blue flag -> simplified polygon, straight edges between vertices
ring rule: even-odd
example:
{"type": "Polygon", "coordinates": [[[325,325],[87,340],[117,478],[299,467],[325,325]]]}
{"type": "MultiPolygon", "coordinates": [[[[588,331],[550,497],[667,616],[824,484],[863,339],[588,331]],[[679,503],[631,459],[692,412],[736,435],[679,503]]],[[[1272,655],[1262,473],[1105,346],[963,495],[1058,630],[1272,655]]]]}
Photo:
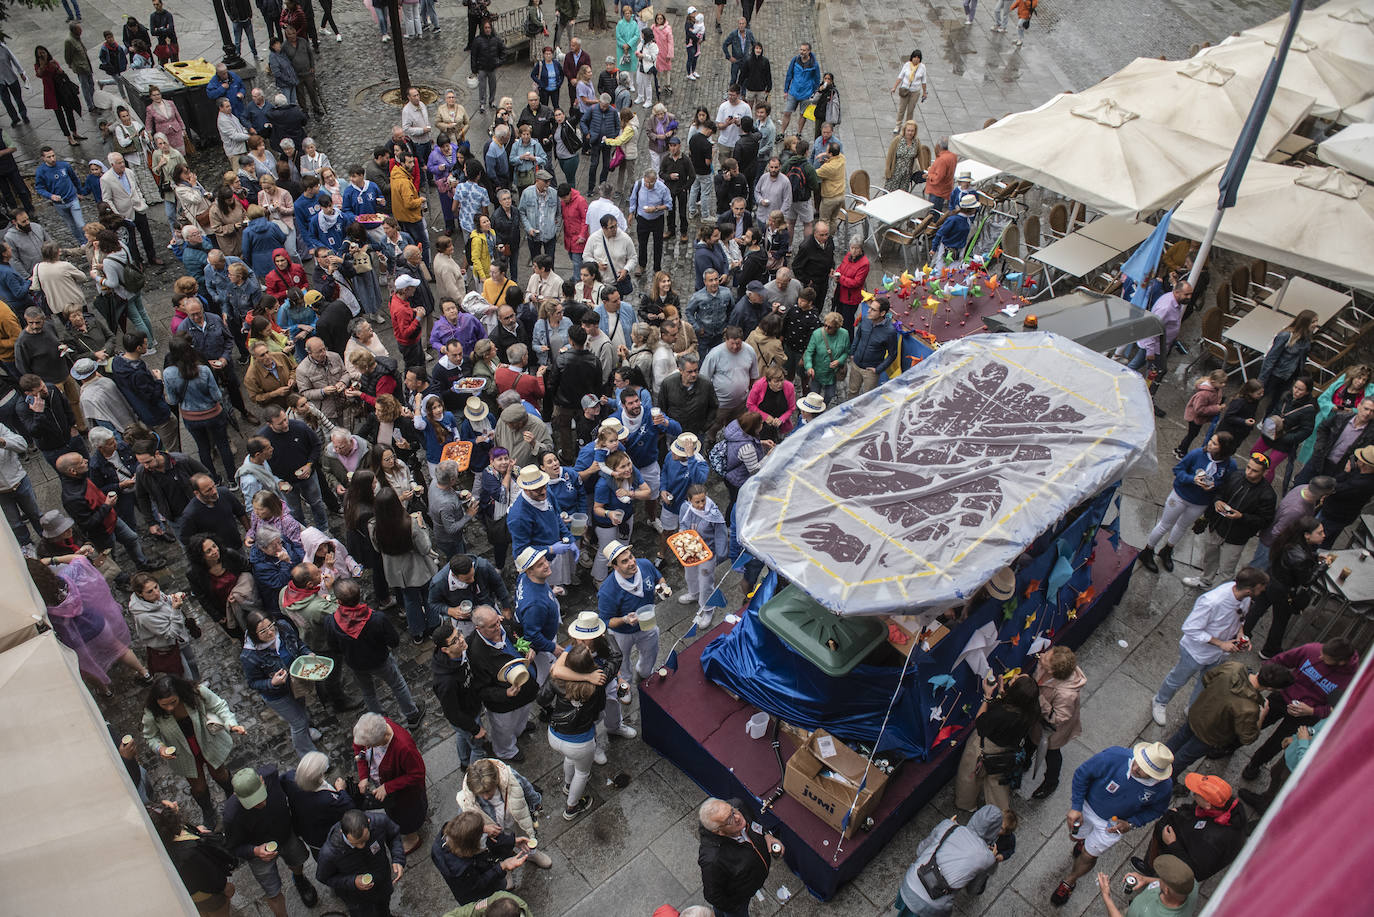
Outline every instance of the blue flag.
{"type": "Polygon", "coordinates": [[[708,598],[706,602],[706,607],[711,608],[725,608],[727,604],[726,598],[720,588],[716,588],[708,598]]]}
{"type": "Polygon", "coordinates": [[[1154,274],[1164,250],[1169,225],[1174,211],[1170,209],[1161,219],[1159,223],[1149,237],[1139,245],[1122,267],[1122,272],[1135,282],[1135,291],[1132,298],[1133,304],[1141,308],[1148,309],[1150,305],[1146,300],[1150,284],[1149,280],[1154,274]]]}

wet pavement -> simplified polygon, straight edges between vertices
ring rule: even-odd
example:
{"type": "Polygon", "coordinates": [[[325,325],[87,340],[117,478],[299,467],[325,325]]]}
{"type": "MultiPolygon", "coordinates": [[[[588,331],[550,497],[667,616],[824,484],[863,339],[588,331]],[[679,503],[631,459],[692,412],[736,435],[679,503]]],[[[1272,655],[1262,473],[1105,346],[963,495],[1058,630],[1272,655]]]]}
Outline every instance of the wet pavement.
{"type": "MultiPolygon", "coordinates": [[[[981,3],[972,26],[965,26],[960,4],[922,1],[901,7],[869,0],[844,3],[770,0],[754,19],[779,83],[798,41],[813,40],[824,69],[836,71],[846,114],[839,131],[851,164],[880,177],[895,105],[887,89],[911,46],[924,49],[933,91],[919,116],[922,138],[979,127],[986,118],[1037,105],[1057,91],[1083,88],[1138,56],[1183,55],[1188,46],[1270,18],[1283,10],[1278,1],[1182,3],[1161,0],[1062,7],[1045,0],[1022,49],[1011,47],[1011,35],[991,33],[992,5],[981,3]]],[[[537,915],[649,915],[657,905],[701,903],[694,812],[703,795],[678,769],[637,740],[612,740],[608,765],[595,768],[590,788],[597,806],[571,825],[558,816],[559,761],[538,729],[520,743],[528,759],[520,768],[547,792],[540,838],[555,862],[552,871],[524,868],[519,890],[537,915]],[[618,773],[631,778],[622,790],[607,784],[618,773]]],[[[1074,917],[1101,907],[1089,877],[1064,909],[1051,910],[1047,899],[1069,861],[1062,832],[1069,772],[1102,746],[1168,736],[1150,720],[1149,698],[1176,658],[1178,629],[1196,593],[1181,584],[1201,553],[1190,534],[1180,547],[1174,574],[1140,573],[1126,597],[1079,654],[1090,683],[1084,693],[1083,734],[1068,746],[1061,792],[1047,802],[1016,801],[1022,824],[1016,856],[998,869],[984,897],[959,900],[958,913],[995,915],[1062,914],[1074,917]]],[[[337,167],[360,161],[399,115],[377,100],[394,73],[391,45],[380,43],[369,15],[358,3],[335,4],[346,41],[324,40],[318,75],[330,113],[310,130],[337,167]]],[[[825,905],[808,895],[797,877],[778,865],[752,914],[886,914],[916,846],[938,820],[953,814],[951,787],[944,788],[859,877],[825,905]]],[[[238,744],[230,766],[275,762],[284,769],[294,762],[285,727],[244,684],[237,662],[238,647],[209,625],[197,648],[210,686],[227,700],[249,732],[238,744]]],[[[452,814],[460,776],[450,732],[428,688],[429,645],[415,648],[405,641],[398,655],[413,689],[431,708],[415,735],[426,755],[431,815],[425,841],[452,814]]],[[[1170,448],[1182,433],[1183,359],[1178,359],[1159,400],[1169,414],[1159,422],[1160,472],[1123,483],[1123,540],[1138,544],[1153,522],[1169,486],[1170,448]]],[[[412,82],[440,89],[455,87],[471,111],[463,11],[454,3],[439,5],[442,34],[406,42],[412,82]]],[[[700,103],[715,111],[728,74],[709,18],[699,83],[682,80],[680,47],[670,106],[684,118],[700,103]]],[[[396,915],[439,915],[454,906],[448,890],[428,861],[426,845],[414,858],[392,904],[396,915]]],[[[62,13],[10,7],[10,47],[26,62],[40,39],[59,54],[65,32],[62,13]]],[[[29,176],[42,143],[69,151],[32,84],[25,94],[34,126],[5,132],[29,176]]],[[[208,0],[173,1],[182,48],[217,59],[219,42],[208,0]]],[[[120,673],[114,702],[100,702],[120,731],[136,732],[142,691],[120,673]]],[[[87,42],[94,55],[100,32],[137,5],[118,0],[100,9],[86,5],[87,42]]],[[[250,874],[239,871],[234,906],[239,915],[268,914],[250,874]]],[[[670,602],[662,611],[662,656],[691,624],[684,607],[670,602]]],[[[1118,879],[1128,856],[1142,850],[1148,836],[1136,831],[1104,857],[1100,866],[1118,879]]],[[[145,298],[163,328],[171,310],[164,294],[177,272],[153,274],[145,298]]],[[[529,64],[523,61],[501,69],[497,89],[522,104],[529,64]]],[[[332,760],[347,763],[349,722],[321,723],[332,760]]],[[[44,506],[56,505],[56,486],[42,458],[28,464],[44,506]]],[[[690,291],[690,252],[669,248],[665,258],[679,288],[690,291]]],[[[151,770],[160,793],[188,801],[183,783],[155,765],[151,770]]],[[[580,30],[596,66],[611,47],[607,34],[580,30]]],[[[213,176],[224,162],[213,142],[193,160],[213,176]]],[[[72,158],[101,156],[94,120],[86,119],[88,140],[72,158]]],[[[565,615],[594,605],[590,591],[582,588],[563,601],[565,615]]],[[[1238,780],[1240,761],[1207,761],[1202,768],[1238,780]]],[[[184,569],[175,563],[161,578],[168,589],[185,588],[184,569]]],[[[52,210],[40,204],[37,219],[61,237],[65,233],[52,210]]],[[[680,37],[682,0],[666,7],[680,37]]],[[[1183,343],[1196,346],[1196,318],[1185,325],[1183,343]]],[[[311,913],[287,890],[289,913],[311,913]]],[[[681,571],[669,564],[668,581],[681,586],[681,571]]],[[[1183,713],[1180,699],[1169,710],[1175,726],[1183,713]]],[[[725,584],[733,605],[740,597],[732,579],[725,584]]],[[[328,892],[315,914],[332,910],[328,892]]],[[[266,46],[261,21],[254,19],[261,47],[266,46]]],[[[647,527],[640,526],[640,546],[647,549],[647,527]]]]}

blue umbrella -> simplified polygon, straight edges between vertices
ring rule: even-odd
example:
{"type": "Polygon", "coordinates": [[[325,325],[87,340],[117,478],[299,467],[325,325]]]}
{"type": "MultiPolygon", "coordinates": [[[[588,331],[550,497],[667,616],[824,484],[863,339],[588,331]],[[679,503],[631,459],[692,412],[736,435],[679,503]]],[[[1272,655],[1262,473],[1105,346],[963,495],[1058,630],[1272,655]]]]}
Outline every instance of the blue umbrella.
{"type": "Polygon", "coordinates": [[[1170,209],[1163,217],[1149,237],[1139,245],[1121,269],[1136,284],[1132,299],[1133,304],[1142,308],[1149,308],[1149,304],[1146,300],[1150,284],[1149,280],[1154,274],[1166,245],[1168,229],[1174,210],[1170,209]]]}

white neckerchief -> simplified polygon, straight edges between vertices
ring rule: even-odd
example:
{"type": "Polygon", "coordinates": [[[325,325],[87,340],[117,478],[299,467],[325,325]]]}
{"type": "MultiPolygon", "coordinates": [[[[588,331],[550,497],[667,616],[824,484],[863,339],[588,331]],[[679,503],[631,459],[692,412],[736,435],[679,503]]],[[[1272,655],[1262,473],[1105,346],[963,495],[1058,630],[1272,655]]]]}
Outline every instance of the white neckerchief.
{"type": "Polygon", "coordinates": [[[262,651],[270,649],[274,654],[279,652],[280,644],[280,634],[278,631],[274,636],[273,640],[269,642],[261,643],[254,639],[251,634],[245,634],[244,648],[262,651]]]}
{"type": "Polygon", "coordinates": [[[339,213],[336,209],[332,214],[326,212],[322,209],[317,215],[321,229],[325,231],[332,230],[339,220],[339,213]]]}
{"type": "Polygon", "coordinates": [[[451,591],[468,590],[472,585],[461,580],[450,570],[448,577],[448,584],[451,591]]]}
{"type": "Polygon", "coordinates": [[[642,570],[636,563],[635,576],[633,580],[627,580],[617,569],[613,572],[618,585],[625,591],[642,598],[644,595],[644,590],[645,584],[642,570]]]}
{"type": "Polygon", "coordinates": [[[638,416],[633,418],[624,410],[621,411],[622,423],[626,430],[628,435],[632,435],[644,424],[648,411],[646,411],[641,403],[640,411],[638,416]]]}
{"type": "Polygon", "coordinates": [[[521,497],[528,503],[541,512],[546,512],[550,510],[551,506],[547,496],[547,490],[545,499],[541,501],[537,501],[532,498],[529,491],[521,488],[521,497]]]}

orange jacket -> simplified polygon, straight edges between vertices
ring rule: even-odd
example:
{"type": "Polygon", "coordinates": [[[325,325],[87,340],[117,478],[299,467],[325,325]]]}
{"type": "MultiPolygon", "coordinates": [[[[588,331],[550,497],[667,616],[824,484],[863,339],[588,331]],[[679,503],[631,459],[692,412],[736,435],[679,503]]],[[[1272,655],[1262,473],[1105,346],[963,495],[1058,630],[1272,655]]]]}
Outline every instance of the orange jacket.
{"type": "Polygon", "coordinates": [[[391,201],[392,215],[399,221],[405,223],[419,222],[423,217],[422,199],[417,190],[412,177],[400,164],[391,170],[391,201]]]}
{"type": "Polygon", "coordinates": [[[1026,21],[1030,19],[1033,12],[1038,6],[1038,0],[1014,0],[1011,8],[1016,13],[1019,20],[1026,21]]]}

